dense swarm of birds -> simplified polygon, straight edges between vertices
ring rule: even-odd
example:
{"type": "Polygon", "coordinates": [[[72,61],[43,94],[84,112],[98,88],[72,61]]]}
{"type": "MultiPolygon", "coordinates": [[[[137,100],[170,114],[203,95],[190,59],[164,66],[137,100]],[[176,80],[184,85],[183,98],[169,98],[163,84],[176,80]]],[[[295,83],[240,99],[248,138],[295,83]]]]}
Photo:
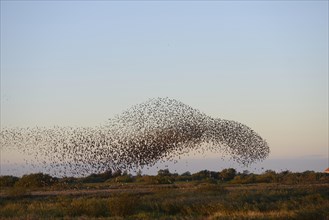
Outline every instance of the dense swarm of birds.
{"type": "Polygon", "coordinates": [[[243,124],[233,121],[212,118],[197,110],[176,100],[167,98],[156,98],[134,106],[113,118],[103,125],[96,127],[57,127],[47,128],[43,127],[27,128],[3,128],[0,133],[1,148],[20,150],[25,154],[32,156],[33,164],[43,164],[50,171],[54,171],[59,175],[72,174],[81,175],[110,170],[135,170],[147,166],[153,165],[159,161],[175,160],[177,156],[188,153],[204,146],[210,151],[221,152],[232,157],[236,161],[244,165],[248,165],[254,162],[265,159],[269,154],[269,148],[265,140],[260,137],[255,131],[243,124]]]}

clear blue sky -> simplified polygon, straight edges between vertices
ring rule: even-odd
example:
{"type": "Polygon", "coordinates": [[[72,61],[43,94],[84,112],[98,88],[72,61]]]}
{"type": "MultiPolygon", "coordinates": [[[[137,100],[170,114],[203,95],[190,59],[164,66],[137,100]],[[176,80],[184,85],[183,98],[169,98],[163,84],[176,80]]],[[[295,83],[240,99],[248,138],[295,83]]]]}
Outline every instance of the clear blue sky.
{"type": "Polygon", "coordinates": [[[190,1],[126,1],[122,2],[116,1],[1,1],[1,126],[88,126],[99,125],[128,107],[153,97],[169,97],[177,99],[214,117],[239,121],[254,129],[269,142],[273,158],[304,156],[328,157],[328,1],[190,1]]]}

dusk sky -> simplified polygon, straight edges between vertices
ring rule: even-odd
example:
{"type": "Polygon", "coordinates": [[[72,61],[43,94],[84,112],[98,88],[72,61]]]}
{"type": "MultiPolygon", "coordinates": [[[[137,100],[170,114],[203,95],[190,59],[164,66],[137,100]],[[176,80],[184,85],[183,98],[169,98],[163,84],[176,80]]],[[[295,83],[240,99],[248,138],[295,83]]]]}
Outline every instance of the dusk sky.
{"type": "Polygon", "coordinates": [[[155,97],[170,97],[189,105],[213,117],[238,121],[252,128],[268,141],[271,151],[270,158],[309,157],[328,158],[328,1],[142,1],[1,1],[1,127],[68,126],[95,126],[103,124],[109,119],[131,106],[155,97]]]}

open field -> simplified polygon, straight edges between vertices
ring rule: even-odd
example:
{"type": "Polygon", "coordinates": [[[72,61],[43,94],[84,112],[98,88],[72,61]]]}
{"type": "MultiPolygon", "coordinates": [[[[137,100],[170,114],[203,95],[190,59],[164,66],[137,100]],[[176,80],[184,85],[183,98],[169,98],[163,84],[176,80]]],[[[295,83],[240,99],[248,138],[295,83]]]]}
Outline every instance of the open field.
{"type": "MultiPolygon", "coordinates": [[[[158,176],[147,176],[131,177],[133,181],[119,181],[118,177],[103,181],[96,182],[87,177],[78,179],[72,178],[64,181],[58,180],[54,184],[35,187],[20,187],[18,183],[22,178],[12,186],[6,186],[2,183],[0,198],[0,219],[6,219],[210,219],[329,219],[329,185],[328,176],[319,173],[318,180],[307,183],[300,179],[299,183],[280,182],[234,183],[243,174],[237,174],[232,180],[222,181],[212,178],[183,180],[178,181],[182,175],[164,174],[159,172],[158,176]],[[154,178],[173,178],[171,183],[155,182],[154,178]]],[[[258,179],[263,175],[257,175],[258,179]]],[[[122,174],[119,178],[124,179],[122,174]]]]}

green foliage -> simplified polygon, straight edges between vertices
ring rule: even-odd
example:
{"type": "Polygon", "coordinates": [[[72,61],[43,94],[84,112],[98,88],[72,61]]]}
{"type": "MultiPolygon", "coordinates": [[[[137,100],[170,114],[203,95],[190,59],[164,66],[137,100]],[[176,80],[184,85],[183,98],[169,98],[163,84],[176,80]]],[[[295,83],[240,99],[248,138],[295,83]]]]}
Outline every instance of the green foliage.
{"type": "Polygon", "coordinates": [[[96,218],[115,219],[326,219],[329,215],[329,175],[308,171],[301,173],[293,173],[289,171],[277,172],[268,170],[261,174],[255,174],[247,172],[238,173],[233,169],[225,169],[219,172],[204,170],[194,174],[187,172],[181,175],[170,173],[168,169],[159,171],[158,175],[154,176],[141,175],[133,176],[125,172],[89,175],[89,178],[108,178],[105,183],[87,183],[84,178],[63,178],[57,179],[45,174],[31,174],[13,180],[10,176],[1,179],[6,186],[0,195],[0,219],[92,219],[96,218]],[[63,193],[72,193],[72,195],[61,196],[47,195],[63,188],[63,193]],[[46,195],[40,196],[34,195],[42,193],[46,195]],[[116,184],[116,182],[126,183],[128,184],[116,184]],[[35,190],[39,192],[30,192],[35,190]]]}
{"type": "Polygon", "coordinates": [[[313,171],[306,171],[302,173],[293,173],[289,171],[284,171],[280,173],[276,173],[275,171],[268,170],[261,174],[244,173],[236,175],[233,180],[230,181],[230,183],[239,184],[262,183],[272,183],[291,184],[289,185],[296,184],[300,184],[305,183],[303,184],[320,183],[328,183],[329,181],[329,176],[324,173],[317,173],[313,171]]]}
{"type": "Polygon", "coordinates": [[[182,172],[181,176],[191,176],[191,173],[188,171],[183,173],[182,172]]]}
{"type": "Polygon", "coordinates": [[[160,169],[158,172],[158,176],[171,176],[171,174],[169,170],[170,169],[160,169]]]}
{"type": "Polygon", "coordinates": [[[116,174],[112,175],[112,171],[110,170],[108,170],[102,173],[96,174],[92,174],[82,179],[82,182],[87,183],[96,183],[105,182],[107,180],[111,178],[115,175],[115,177],[121,175],[121,171],[120,170],[120,175],[117,174],[119,173],[114,173],[116,174]]]}
{"type": "Polygon", "coordinates": [[[175,180],[174,177],[168,176],[157,176],[155,180],[157,181],[154,183],[159,184],[173,184],[175,180]]]}
{"type": "Polygon", "coordinates": [[[196,173],[192,174],[192,179],[195,180],[200,180],[207,179],[211,177],[210,171],[206,170],[201,170],[203,171],[200,171],[196,173]]]}
{"type": "Polygon", "coordinates": [[[112,174],[112,178],[113,176],[114,178],[122,175],[122,171],[118,169],[119,170],[117,170],[112,174]]]}
{"type": "Polygon", "coordinates": [[[70,186],[79,182],[79,180],[73,177],[62,177],[64,178],[60,178],[55,184],[56,186],[60,188],[61,186],[63,189],[70,188],[70,186]]]}
{"type": "Polygon", "coordinates": [[[219,174],[219,178],[220,176],[221,180],[226,181],[232,180],[236,175],[236,170],[232,168],[228,168],[230,169],[223,169],[219,174]]]}
{"type": "Polygon", "coordinates": [[[136,182],[147,184],[173,184],[175,181],[175,177],[171,176],[165,176],[159,175],[155,176],[143,175],[145,176],[138,177],[136,180],[136,182]]]}
{"type": "Polygon", "coordinates": [[[14,186],[14,185],[19,179],[18,177],[10,176],[0,176],[0,188],[5,187],[10,187],[14,186]]]}
{"type": "Polygon", "coordinates": [[[133,190],[124,188],[115,192],[111,191],[100,194],[85,195],[49,196],[34,196],[0,199],[0,219],[92,219],[96,218],[115,219],[325,219],[329,214],[329,189],[328,184],[300,185],[257,184],[245,185],[232,185],[228,183],[212,184],[204,182],[165,186],[155,185],[150,188],[143,185],[131,185],[133,190]],[[148,194],[143,191],[149,189],[148,194]]]}
{"type": "Polygon", "coordinates": [[[192,176],[190,172],[186,172],[182,174],[175,177],[175,181],[180,182],[188,182],[193,180],[192,176]]]}
{"type": "Polygon", "coordinates": [[[174,174],[170,173],[169,169],[160,169],[158,172],[158,174],[155,179],[155,184],[173,184],[175,181],[175,176],[179,176],[176,174],[174,174]]]}
{"type": "Polygon", "coordinates": [[[137,177],[136,182],[147,184],[157,184],[157,177],[155,176],[144,175],[144,176],[137,177]]]}
{"type": "Polygon", "coordinates": [[[128,174],[120,176],[119,176],[113,179],[115,182],[124,183],[130,183],[134,181],[134,179],[132,175],[128,174]]]}
{"type": "Polygon", "coordinates": [[[58,181],[56,178],[54,178],[47,174],[39,173],[35,173],[37,174],[33,174],[25,175],[15,183],[15,187],[35,188],[50,186],[54,184],[54,183],[58,181]]]}

